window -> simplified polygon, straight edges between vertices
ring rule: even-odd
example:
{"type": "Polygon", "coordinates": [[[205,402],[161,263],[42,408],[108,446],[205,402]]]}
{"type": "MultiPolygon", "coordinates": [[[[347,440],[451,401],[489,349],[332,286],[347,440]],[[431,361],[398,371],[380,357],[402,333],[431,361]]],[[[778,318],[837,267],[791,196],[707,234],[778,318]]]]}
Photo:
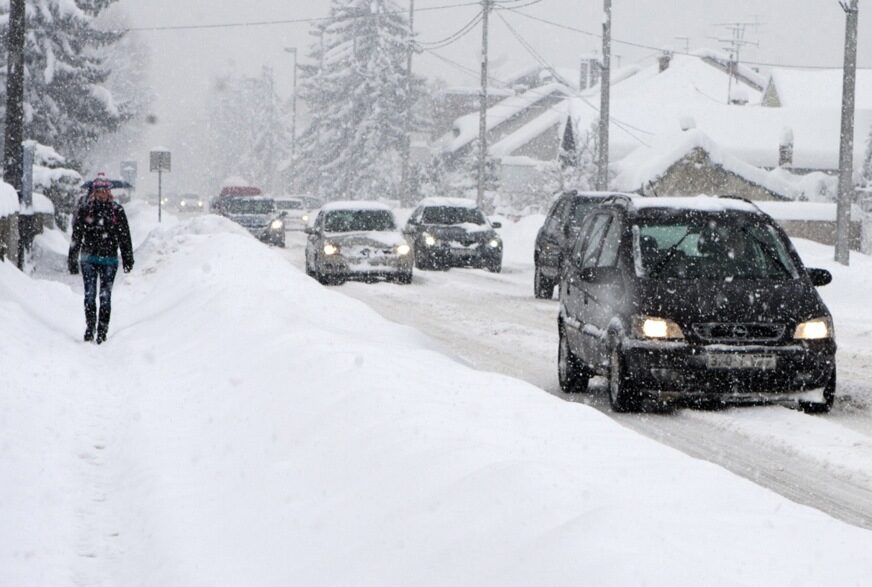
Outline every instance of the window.
{"type": "Polygon", "coordinates": [[[484,216],[480,210],[474,208],[455,206],[430,206],[423,209],[422,220],[424,224],[447,225],[454,225],[470,223],[477,225],[482,225],[486,222],[484,216]]]}
{"type": "Polygon", "coordinates": [[[585,223],[588,228],[581,233],[584,243],[579,250],[580,255],[576,257],[576,262],[581,269],[589,268],[596,266],[598,256],[603,243],[603,239],[611,217],[607,214],[598,214],[592,218],[590,224],[585,223]]]}
{"type": "Polygon", "coordinates": [[[597,263],[597,267],[614,267],[617,265],[618,253],[621,240],[622,225],[618,218],[613,217],[607,231],[597,263]]]}
{"type": "Polygon", "coordinates": [[[749,279],[785,279],[797,277],[798,272],[785,244],[776,229],[765,222],[722,213],[701,214],[697,212],[674,217],[641,221],[638,226],[639,237],[636,255],[649,278],[720,279],[742,278],[749,279]]]}
{"type": "Polygon", "coordinates": [[[325,231],[332,233],[395,230],[395,225],[393,215],[389,210],[333,210],[326,213],[324,219],[325,231]]]}

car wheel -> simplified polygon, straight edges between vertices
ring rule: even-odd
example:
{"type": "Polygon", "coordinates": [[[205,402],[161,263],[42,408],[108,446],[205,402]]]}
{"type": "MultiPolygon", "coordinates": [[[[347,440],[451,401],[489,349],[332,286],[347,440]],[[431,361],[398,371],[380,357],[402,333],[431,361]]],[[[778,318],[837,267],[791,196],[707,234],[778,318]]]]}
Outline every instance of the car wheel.
{"type": "Polygon", "coordinates": [[[502,266],[501,260],[496,260],[490,262],[486,264],[487,271],[494,273],[500,273],[502,266]]]}
{"type": "Polygon", "coordinates": [[[407,272],[398,274],[396,280],[398,284],[404,285],[408,285],[412,283],[412,279],[413,275],[412,270],[407,272]]]}
{"type": "Polygon", "coordinates": [[[799,405],[800,409],[806,413],[811,414],[817,414],[828,413],[831,409],[834,403],[836,384],[836,373],[834,371],[823,393],[824,399],[824,403],[806,402],[800,402],[799,405]]]}
{"type": "Polygon", "coordinates": [[[579,393],[587,391],[589,382],[589,375],[579,360],[570,347],[568,339],[565,334],[562,326],[559,331],[558,364],[558,378],[561,389],[564,393],[579,393]]]}
{"type": "Polygon", "coordinates": [[[434,264],[432,258],[428,258],[416,248],[414,259],[414,265],[416,269],[423,270],[428,270],[434,268],[434,264]]]}
{"type": "Polygon", "coordinates": [[[543,275],[540,268],[537,264],[534,273],[534,296],[539,299],[552,299],[554,287],[554,283],[543,275]]]}
{"type": "Polygon", "coordinates": [[[609,400],[613,411],[621,413],[638,411],[640,408],[641,400],[638,393],[627,376],[626,371],[623,354],[618,344],[614,344],[610,352],[609,373],[609,400]]]}

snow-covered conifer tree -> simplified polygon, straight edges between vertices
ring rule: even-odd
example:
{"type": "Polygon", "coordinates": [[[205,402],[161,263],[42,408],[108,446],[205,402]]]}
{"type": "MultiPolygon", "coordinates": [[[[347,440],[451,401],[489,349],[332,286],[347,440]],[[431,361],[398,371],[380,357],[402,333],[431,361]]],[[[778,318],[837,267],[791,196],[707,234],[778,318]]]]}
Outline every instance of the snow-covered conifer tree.
{"type": "MultiPolygon", "coordinates": [[[[106,48],[122,37],[119,33],[99,30],[94,26],[94,19],[115,0],[27,0],[27,34],[25,52],[26,69],[25,94],[25,137],[56,148],[69,159],[81,160],[84,151],[92,145],[105,133],[115,130],[126,117],[123,105],[117,104],[105,85],[109,72],[104,63],[106,48]]],[[[5,108],[6,39],[9,5],[7,1],[0,2],[0,109],[5,108]]]]}
{"type": "Polygon", "coordinates": [[[405,136],[404,116],[409,102],[414,103],[422,94],[422,80],[416,77],[410,85],[406,73],[406,59],[408,43],[408,22],[397,4],[390,0],[333,0],[329,21],[317,24],[313,32],[317,39],[308,55],[312,63],[302,66],[301,96],[308,104],[313,114],[311,123],[299,140],[298,184],[317,190],[329,198],[361,198],[390,195],[396,191],[400,180],[399,152],[405,136]]]}

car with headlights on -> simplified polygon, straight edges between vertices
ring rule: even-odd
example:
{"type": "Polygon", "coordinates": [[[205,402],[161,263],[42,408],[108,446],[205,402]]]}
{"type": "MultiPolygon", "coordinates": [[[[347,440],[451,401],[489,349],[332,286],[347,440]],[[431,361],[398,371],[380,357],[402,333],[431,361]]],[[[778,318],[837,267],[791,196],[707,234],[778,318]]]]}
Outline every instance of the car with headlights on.
{"type": "Polygon", "coordinates": [[[284,221],[286,230],[303,230],[308,224],[313,211],[306,206],[308,202],[301,197],[287,196],[278,196],[274,198],[278,209],[281,214],[284,221]]]}
{"type": "Polygon", "coordinates": [[[307,226],[306,273],[324,284],[339,284],[350,278],[369,279],[378,278],[405,284],[411,283],[413,270],[411,247],[399,230],[392,209],[378,202],[350,201],[328,203],[321,208],[311,226],[307,226]]]}
{"type": "Polygon", "coordinates": [[[221,198],[220,206],[213,206],[213,210],[248,230],[251,234],[263,242],[281,247],[285,247],[285,229],[284,222],[277,209],[274,199],[262,196],[232,196],[221,198]]]}
{"type": "Polygon", "coordinates": [[[564,269],[560,287],[558,377],[565,392],[585,391],[592,375],[608,376],[610,404],[615,411],[636,411],[650,405],[693,402],[709,404],[772,403],[787,404],[811,412],[827,412],[833,404],[836,386],[836,346],[831,315],[815,288],[829,283],[833,277],[825,269],[807,269],[782,229],[752,202],[730,197],[634,198],[615,196],[587,215],[564,269]]]}
{"type": "Polygon", "coordinates": [[[474,201],[460,198],[428,198],[423,200],[412,213],[403,231],[413,245],[415,265],[420,269],[446,269],[452,267],[476,267],[499,273],[502,267],[503,247],[502,240],[495,230],[501,227],[500,223],[490,221],[474,201]]]}
{"type": "Polygon", "coordinates": [[[204,210],[205,204],[204,200],[196,194],[182,194],[176,202],[176,207],[179,212],[201,212],[204,210]]]}

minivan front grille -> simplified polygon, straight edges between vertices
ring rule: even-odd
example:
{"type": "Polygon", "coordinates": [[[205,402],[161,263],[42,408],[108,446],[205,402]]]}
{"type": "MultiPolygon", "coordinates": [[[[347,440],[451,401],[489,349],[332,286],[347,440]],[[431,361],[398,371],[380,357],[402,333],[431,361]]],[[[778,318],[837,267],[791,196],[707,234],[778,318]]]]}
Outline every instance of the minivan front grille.
{"type": "Polygon", "coordinates": [[[700,339],[710,342],[763,342],[779,340],[783,337],[786,328],[784,324],[760,323],[697,323],[692,326],[694,332],[700,339]]]}

